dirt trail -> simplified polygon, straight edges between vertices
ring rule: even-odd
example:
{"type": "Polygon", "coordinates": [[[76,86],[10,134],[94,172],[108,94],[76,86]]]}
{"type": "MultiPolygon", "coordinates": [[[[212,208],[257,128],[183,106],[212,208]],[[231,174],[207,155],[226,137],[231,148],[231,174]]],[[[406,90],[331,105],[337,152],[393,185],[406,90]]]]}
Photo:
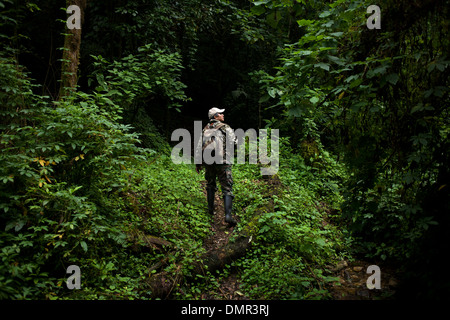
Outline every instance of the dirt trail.
{"type": "MultiPolygon", "coordinates": [[[[213,220],[211,226],[212,236],[204,242],[204,246],[207,251],[210,251],[216,248],[222,247],[223,245],[227,244],[232,233],[235,227],[228,227],[227,223],[224,222],[225,214],[223,204],[223,200],[219,196],[220,192],[216,192],[215,197],[215,206],[213,220]]],[[[233,213],[233,214],[237,220],[239,218],[233,213]]],[[[205,196],[206,198],[206,191],[205,196]]]]}
{"type": "MultiPolygon", "coordinates": [[[[211,225],[212,236],[204,241],[204,248],[209,252],[221,247],[225,246],[228,242],[235,228],[236,227],[229,227],[225,220],[225,212],[223,204],[223,200],[221,197],[221,191],[215,193],[215,202],[214,214],[211,225]]],[[[202,299],[211,300],[248,300],[249,298],[244,296],[240,291],[240,284],[238,275],[232,272],[229,276],[220,281],[220,285],[217,291],[205,293],[202,295],[202,299]]],[[[239,224],[239,215],[236,215],[233,211],[233,216],[239,224]]],[[[205,181],[202,188],[206,198],[205,181]]]]}

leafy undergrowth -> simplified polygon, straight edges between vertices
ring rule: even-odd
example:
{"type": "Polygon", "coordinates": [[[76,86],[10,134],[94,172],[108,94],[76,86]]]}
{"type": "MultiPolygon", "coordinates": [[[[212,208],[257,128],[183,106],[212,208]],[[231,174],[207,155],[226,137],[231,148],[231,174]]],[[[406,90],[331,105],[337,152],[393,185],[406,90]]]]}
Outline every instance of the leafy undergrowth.
{"type": "Polygon", "coordinates": [[[337,187],[344,172],[326,151],[308,163],[293,153],[287,140],[282,140],[280,171],[269,179],[261,177],[259,166],[247,164],[234,166],[234,211],[240,221],[230,236],[230,242],[243,233],[251,235],[251,245],[245,256],[217,273],[196,274],[195,268],[205,252],[205,240],[215,236],[210,226],[214,219],[207,214],[207,204],[202,188],[203,175],[198,175],[191,164],[174,164],[167,153],[137,147],[139,140],[129,126],[121,124],[121,109],[105,95],[79,92],[63,101],[55,102],[32,93],[30,83],[10,60],[3,59],[1,66],[7,74],[15,75],[7,84],[10,93],[2,95],[1,150],[0,194],[1,198],[0,235],[1,258],[0,265],[0,298],[17,299],[150,299],[152,294],[148,279],[155,273],[163,272],[176,281],[165,298],[180,299],[199,299],[204,292],[218,289],[219,283],[232,268],[242,283],[242,293],[253,299],[312,299],[328,297],[327,284],[336,280],[327,273],[327,267],[344,256],[346,245],[341,231],[331,222],[339,213],[341,198],[337,187]],[[69,289],[65,284],[70,275],[66,271],[71,264],[80,267],[80,289],[69,289]]]}
{"type": "MultiPolygon", "coordinates": [[[[81,107],[69,103],[60,109],[49,109],[40,126],[30,127],[41,139],[34,150],[25,148],[20,151],[28,164],[18,168],[13,182],[4,181],[4,194],[8,183],[16,187],[20,182],[26,193],[16,196],[10,195],[7,212],[6,231],[2,231],[2,265],[0,277],[3,297],[17,299],[147,299],[152,295],[146,280],[160,269],[175,277],[194,279],[178,282],[168,298],[181,299],[198,299],[203,292],[217,289],[218,283],[232,268],[238,271],[243,293],[253,299],[327,298],[326,283],[336,279],[327,276],[324,267],[339,257],[342,246],[341,234],[333,225],[326,222],[330,217],[330,210],[320,205],[325,199],[337,195],[331,191],[319,196],[317,190],[323,190],[319,180],[324,174],[313,174],[313,169],[294,159],[284,162],[278,176],[263,180],[256,165],[236,165],[233,170],[235,185],[235,213],[241,221],[230,238],[246,229],[252,232],[252,245],[244,258],[237,261],[223,271],[214,274],[194,275],[194,266],[205,251],[204,240],[213,235],[210,228],[212,217],[207,214],[206,202],[201,188],[203,177],[195,172],[193,165],[173,164],[169,156],[149,151],[140,154],[131,144],[133,136],[125,134],[126,128],[113,129],[113,123],[108,123],[97,108],[81,107]],[[69,290],[66,286],[66,270],[69,265],[79,265],[81,273],[81,289],[69,290]],[[47,122],[67,124],[50,132],[45,130],[47,122]],[[65,135],[74,136],[69,145],[57,142],[65,135]],[[73,129],[72,121],[85,122],[84,130],[73,129]],[[88,184],[84,183],[86,168],[91,168],[88,184]],[[70,175],[63,170],[67,167],[71,168],[70,175]],[[96,131],[85,129],[98,126],[96,131]],[[104,127],[96,125],[103,120],[104,127]]],[[[12,152],[2,154],[11,164],[18,154],[12,152]]],[[[25,129],[11,140],[28,134],[25,129]]]]}
{"type": "Polygon", "coordinates": [[[217,290],[219,281],[233,269],[239,274],[243,294],[253,299],[293,299],[328,298],[326,283],[336,279],[328,276],[324,268],[340,256],[341,233],[326,221],[330,212],[320,206],[321,200],[298,180],[286,178],[292,173],[292,168],[282,168],[278,178],[262,179],[258,167],[249,165],[236,165],[234,169],[235,191],[235,212],[240,221],[231,238],[245,229],[253,228],[252,246],[244,257],[217,274],[193,275],[193,265],[205,251],[203,247],[205,238],[213,236],[210,229],[212,219],[207,213],[205,199],[201,189],[202,175],[197,175],[192,165],[174,165],[168,156],[153,154],[145,155],[145,160],[135,160],[123,164],[123,168],[116,173],[117,182],[106,197],[91,199],[81,193],[82,189],[54,192],[49,188],[45,204],[38,220],[23,227],[9,230],[8,239],[10,243],[3,246],[3,261],[9,258],[10,281],[4,282],[12,298],[81,299],[146,299],[152,296],[145,282],[156,270],[156,266],[175,277],[190,276],[191,282],[181,282],[173,289],[171,299],[198,299],[204,291],[217,290]],[[81,290],[68,290],[65,283],[67,265],[79,265],[81,272],[81,290]],[[49,202],[56,203],[65,197],[67,203],[65,220],[58,214],[51,220],[46,210],[49,202]],[[149,244],[145,241],[146,235],[160,240],[149,244]]]}
{"type": "MultiPolygon", "coordinates": [[[[205,251],[202,246],[203,240],[210,232],[209,228],[211,217],[207,215],[206,205],[200,187],[200,179],[191,165],[174,165],[169,157],[162,155],[154,155],[149,160],[135,164],[129,177],[130,184],[118,193],[115,202],[123,220],[120,233],[126,236],[126,240],[122,247],[111,248],[110,255],[104,257],[105,263],[111,266],[101,277],[101,282],[97,276],[81,290],[71,292],[67,298],[98,299],[147,299],[152,297],[152,293],[146,282],[160,268],[175,278],[180,277],[191,276],[193,271],[193,262],[197,261],[205,251]],[[148,242],[149,237],[153,240],[148,242]]],[[[94,257],[90,259],[81,259],[79,263],[82,271],[84,265],[88,271],[93,266],[92,261],[98,258],[94,257]]],[[[173,288],[175,293],[179,288],[173,288]]]]}
{"type": "MultiPolygon", "coordinates": [[[[182,299],[265,299],[332,299],[329,288],[339,284],[339,280],[331,270],[341,259],[349,259],[348,247],[342,230],[332,222],[338,221],[340,197],[337,187],[342,170],[329,155],[325,154],[324,158],[319,159],[314,166],[307,166],[301,158],[290,155],[282,157],[280,170],[277,175],[270,177],[261,177],[259,166],[249,165],[235,165],[233,169],[235,201],[234,210],[239,222],[228,239],[232,242],[242,235],[250,235],[251,244],[248,249],[245,256],[227,266],[224,270],[200,276],[201,280],[186,284],[177,298],[182,299]],[[321,170],[322,166],[328,170],[321,170]]],[[[285,141],[286,149],[290,145],[285,141]]]]}
{"type": "Polygon", "coordinates": [[[61,102],[53,102],[47,97],[38,96],[32,93],[32,86],[12,59],[2,58],[0,66],[5,73],[13,76],[0,85],[9,89],[0,96],[2,100],[0,171],[0,246],[1,250],[0,271],[0,298],[7,299],[147,299],[152,294],[145,285],[156,264],[173,273],[190,273],[192,262],[203,252],[202,241],[209,232],[209,220],[200,188],[200,178],[190,165],[173,165],[169,156],[159,155],[156,151],[135,147],[139,142],[137,135],[130,132],[131,127],[121,124],[121,108],[104,95],[79,92],[61,102]],[[67,289],[66,282],[70,275],[65,272],[71,264],[80,267],[81,289],[67,289]]]}
{"type": "MultiPolygon", "coordinates": [[[[2,156],[12,167],[14,181],[3,181],[3,195],[9,196],[9,202],[4,202],[3,230],[1,234],[2,254],[2,266],[0,275],[2,298],[22,299],[148,299],[153,295],[146,282],[152,274],[162,270],[175,278],[194,280],[176,282],[169,299],[198,299],[202,292],[217,289],[218,283],[229,271],[200,275],[193,274],[194,266],[205,252],[204,240],[213,235],[210,228],[212,217],[207,214],[206,202],[201,188],[203,177],[195,172],[193,165],[173,164],[169,156],[150,151],[144,152],[132,146],[134,137],[126,132],[126,128],[116,127],[95,107],[65,103],[64,108],[44,109],[40,125],[19,131],[10,140],[27,141],[29,135],[40,136],[34,149],[25,146],[6,148],[2,156]],[[81,272],[81,289],[69,290],[65,283],[68,277],[66,270],[69,265],[78,265],[81,272]],[[66,135],[73,137],[70,143],[58,142],[66,135]],[[61,123],[51,131],[45,130],[53,123],[61,123]],[[15,159],[18,155],[26,161],[20,165],[15,159]],[[75,121],[85,125],[79,128],[72,126],[75,121]],[[19,187],[26,192],[15,193],[19,187]]],[[[256,165],[236,165],[233,170],[235,183],[235,213],[241,221],[230,238],[245,230],[252,232],[252,245],[246,255],[228,267],[238,270],[244,294],[253,299],[327,298],[326,283],[335,279],[326,275],[324,267],[339,256],[342,245],[340,232],[327,222],[330,212],[320,205],[332,192],[319,196],[311,184],[315,180],[317,190],[323,190],[317,178],[324,175],[305,174],[313,169],[291,159],[300,166],[297,170],[288,160],[281,169],[278,176],[263,180],[256,165]]]]}
{"type": "Polygon", "coordinates": [[[241,229],[253,223],[257,229],[253,238],[253,245],[245,257],[234,263],[240,275],[242,283],[242,292],[252,299],[329,299],[327,285],[336,281],[327,268],[346,256],[346,247],[342,232],[330,222],[338,213],[339,193],[334,189],[325,190],[328,185],[335,184],[334,178],[325,172],[306,166],[300,158],[295,159],[290,156],[280,160],[281,167],[278,175],[267,179],[260,179],[252,183],[249,175],[255,171],[251,169],[240,171],[239,166],[235,171],[237,179],[236,191],[241,221],[241,229]]]}

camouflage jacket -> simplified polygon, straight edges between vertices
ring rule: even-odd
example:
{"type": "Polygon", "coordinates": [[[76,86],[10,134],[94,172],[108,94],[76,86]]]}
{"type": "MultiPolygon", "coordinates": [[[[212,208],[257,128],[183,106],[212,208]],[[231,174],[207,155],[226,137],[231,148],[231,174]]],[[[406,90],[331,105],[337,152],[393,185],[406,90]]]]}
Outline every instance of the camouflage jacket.
{"type": "MultiPolygon", "coordinates": [[[[205,131],[211,129],[217,129],[221,132],[217,136],[221,138],[221,144],[223,148],[222,158],[220,163],[227,164],[232,164],[234,153],[234,148],[237,143],[234,131],[230,126],[218,120],[212,119],[204,128],[202,132],[202,138],[205,134],[205,131]],[[229,145],[227,147],[227,140],[229,145]]],[[[203,152],[203,139],[200,139],[197,147],[196,152],[203,152]]],[[[204,157],[201,158],[204,160],[204,157]]]]}

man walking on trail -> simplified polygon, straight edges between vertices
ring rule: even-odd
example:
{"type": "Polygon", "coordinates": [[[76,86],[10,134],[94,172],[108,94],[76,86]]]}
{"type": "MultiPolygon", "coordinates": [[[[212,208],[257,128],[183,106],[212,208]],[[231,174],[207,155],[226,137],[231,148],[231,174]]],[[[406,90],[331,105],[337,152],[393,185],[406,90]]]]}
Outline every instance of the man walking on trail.
{"type": "Polygon", "coordinates": [[[203,164],[196,164],[196,170],[198,174],[204,165],[205,169],[205,178],[207,181],[207,196],[208,208],[210,215],[214,214],[214,197],[217,190],[216,177],[217,177],[221,185],[223,197],[225,213],[225,221],[231,227],[237,224],[236,220],[232,216],[232,201],[234,197],[232,190],[233,183],[231,167],[230,155],[234,154],[234,147],[236,143],[236,139],[233,131],[230,126],[224,123],[224,113],[225,109],[212,108],[208,112],[209,123],[205,127],[202,132],[202,136],[197,147],[197,152],[202,152],[203,164]]]}

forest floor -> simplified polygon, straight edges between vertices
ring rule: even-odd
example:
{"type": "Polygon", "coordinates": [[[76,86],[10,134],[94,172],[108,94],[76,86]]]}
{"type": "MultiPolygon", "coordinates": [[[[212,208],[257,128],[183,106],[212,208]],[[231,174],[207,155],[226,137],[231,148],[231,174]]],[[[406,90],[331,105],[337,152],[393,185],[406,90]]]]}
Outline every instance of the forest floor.
{"type": "MultiPolygon", "coordinates": [[[[367,280],[370,275],[366,273],[368,266],[374,264],[367,261],[361,260],[342,260],[337,265],[330,268],[333,276],[339,279],[338,282],[328,287],[332,300],[384,300],[393,298],[398,282],[394,269],[384,266],[380,266],[381,272],[381,289],[368,289],[366,284],[367,280]]],[[[224,221],[225,213],[223,205],[223,201],[220,197],[221,192],[216,192],[215,197],[215,206],[213,220],[211,226],[212,235],[204,242],[204,248],[209,252],[226,245],[230,238],[235,227],[231,227],[224,221]]],[[[240,290],[241,284],[239,274],[234,270],[228,276],[220,280],[218,289],[211,292],[203,293],[201,298],[207,300],[251,300],[240,290]]],[[[239,224],[239,215],[233,212],[233,215],[239,224]]],[[[205,195],[206,200],[206,190],[205,195]]]]}
{"type": "MultiPolygon", "coordinates": [[[[220,192],[216,192],[215,197],[215,204],[213,220],[211,226],[212,236],[207,239],[204,244],[204,248],[209,252],[227,245],[235,227],[229,227],[225,220],[225,212],[223,204],[223,199],[220,198],[220,192]]],[[[231,273],[229,276],[220,281],[220,284],[216,292],[203,293],[202,299],[211,300],[248,300],[249,298],[242,294],[240,290],[240,285],[239,276],[235,273],[231,273]]],[[[239,224],[239,216],[232,212],[233,216],[239,224]]],[[[204,191],[205,197],[206,199],[206,191],[204,191]]]]}
{"type": "Polygon", "coordinates": [[[394,270],[385,266],[380,266],[381,274],[380,289],[368,289],[366,282],[368,278],[371,274],[366,273],[368,267],[373,264],[367,261],[357,260],[350,262],[343,260],[339,264],[333,271],[335,277],[339,278],[339,282],[329,288],[330,293],[333,300],[385,300],[392,299],[393,295],[398,284],[394,270]]]}

